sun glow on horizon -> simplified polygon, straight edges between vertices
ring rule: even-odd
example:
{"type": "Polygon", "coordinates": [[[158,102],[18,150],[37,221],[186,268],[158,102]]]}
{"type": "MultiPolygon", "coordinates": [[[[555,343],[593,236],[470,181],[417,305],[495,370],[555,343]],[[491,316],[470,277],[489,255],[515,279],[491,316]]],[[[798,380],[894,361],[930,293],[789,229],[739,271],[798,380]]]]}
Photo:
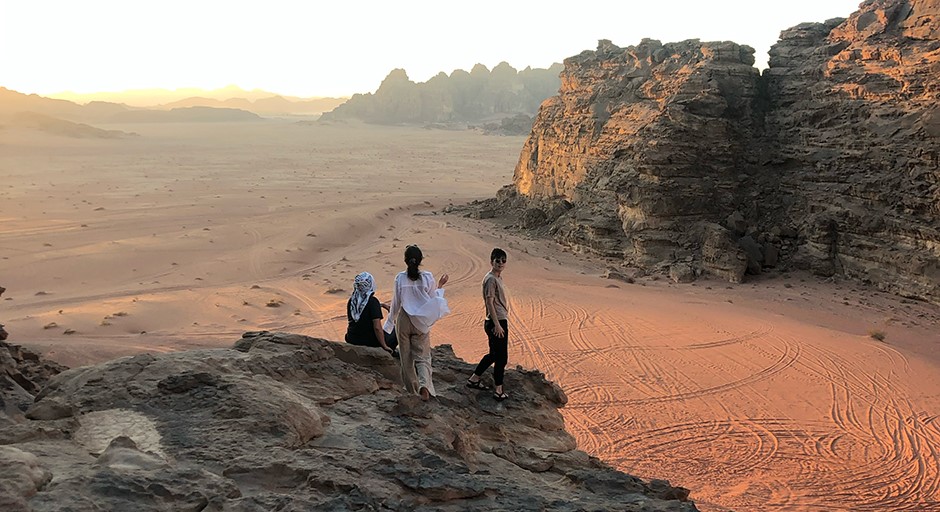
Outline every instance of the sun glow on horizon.
{"type": "Polygon", "coordinates": [[[576,9],[563,9],[528,1],[502,3],[482,0],[469,9],[423,0],[400,4],[367,0],[350,9],[347,4],[279,0],[250,4],[208,0],[197,2],[96,0],[91,2],[0,0],[0,86],[26,93],[61,95],[153,89],[219,89],[235,84],[243,90],[258,89],[298,97],[336,97],[374,91],[392,68],[404,68],[413,81],[425,81],[438,73],[470,68],[479,62],[491,69],[502,60],[520,70],[528,66],[543,68],[586,50],[595,49],[598,39],[608,39],[619,46],[632,46],[647,37],[667,42],[689,39],[730,40],[754,47],[758,67],[765,67],[767,50],[776,41],[780,31],[802,22],[849,16],[857,7],[858,0],[794,0],[778,7],[744,0],[721,0],[709,3],[687,0],[671,2],[666,10],[660,3],[623,3],[615,5],[595,0],[579,2],[576,9]]]}

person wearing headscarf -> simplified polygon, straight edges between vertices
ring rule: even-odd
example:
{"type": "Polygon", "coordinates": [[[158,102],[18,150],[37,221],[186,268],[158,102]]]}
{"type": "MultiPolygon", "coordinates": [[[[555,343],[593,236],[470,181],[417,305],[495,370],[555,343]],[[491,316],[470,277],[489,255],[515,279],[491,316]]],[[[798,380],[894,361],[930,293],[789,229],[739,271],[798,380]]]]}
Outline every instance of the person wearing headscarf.
{"type": "Polygon", "coordinates": [[[405,248],[404,260],[408,269],[396,275],[393,297],[388,317],[384,327],[386,332],[397,331],[400,354],[402,380],[406,390],[421,396],[422,400],[427,400],[436,395],[432,380],[431,350],[429,333],[432,325],[439,319],[450,312],[444,293],[443,287],[448,280],[446,272],[436,283],[431,272],[419,269],[423,259],[422,251],[415,245],[410,245],[405,248]]]}
{"type": "Polygon", "coordinates": [[[398,344],[394,333],[387,334],[383,331],[382,320],[383,316],[382,308],[388,306],[380,303],[374,295],[376,289],[374,277],[369,272],[362,272],[355,277],[352,293],[347,303],[347,314],[348,324],[345,341],[352,344],[366,346],[379,347],[396,356],[395,348],[398,344]]]}

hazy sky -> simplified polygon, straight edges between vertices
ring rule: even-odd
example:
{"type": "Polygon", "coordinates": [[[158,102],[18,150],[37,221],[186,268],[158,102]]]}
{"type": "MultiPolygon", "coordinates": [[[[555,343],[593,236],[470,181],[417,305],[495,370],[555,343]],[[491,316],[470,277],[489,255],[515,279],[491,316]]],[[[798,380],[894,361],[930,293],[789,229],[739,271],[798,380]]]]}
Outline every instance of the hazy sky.
{"type": "Polygon", "coordinates": [[[568,2],[503,0],[447,1],[392,1],[186,0],[0,0],[0,86],[28,93],[48,94],[69,90],[82,93],[147,88],[199,87],[209,89],[234,84],[246,89],[258,88],[295,96],[334,96],[373,91],[392,68],[404,68],[412,80],[424,81],[440,71],[468,70],[478,61],[490,69],[504,59],[516,68],[548,66],[587,49],[596,49],[597,39],[609,39],[619,46],[636,45],[644,36],[667,42],[687,39],[730,40],[756,48],[757,67],[765,67],[767,51],[782,30],[801,22],[848,16],[857,8],[859,0],[641,0],[577,0],[568,2]]]}

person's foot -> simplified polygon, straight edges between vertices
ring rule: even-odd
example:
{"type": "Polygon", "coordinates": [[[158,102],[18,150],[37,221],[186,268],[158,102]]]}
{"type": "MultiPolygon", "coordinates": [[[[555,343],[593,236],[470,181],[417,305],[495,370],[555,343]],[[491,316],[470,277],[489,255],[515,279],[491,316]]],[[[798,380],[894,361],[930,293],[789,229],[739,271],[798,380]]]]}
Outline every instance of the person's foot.
{"type": "Polygon", "coordinates": [[[502,401],[509,398],[508,394],[502,391],[498,391],[500,392],[494,392],[493,397],[495,399],[498,401],[502,401]]]}
{"type": "Polygon", "coordinates": [[[422,400],[427,402],[430,398],[430,393],[428,389],[422,386],[419,390],[419,396],[420,394],[422,400]]]}
{"type": "Polygon", "coordinates": [[[468,379],[466,385],[469,388],[480,390],[484,390],[488,389],[480,380],[474,381],[472,379],[468,379]]]}

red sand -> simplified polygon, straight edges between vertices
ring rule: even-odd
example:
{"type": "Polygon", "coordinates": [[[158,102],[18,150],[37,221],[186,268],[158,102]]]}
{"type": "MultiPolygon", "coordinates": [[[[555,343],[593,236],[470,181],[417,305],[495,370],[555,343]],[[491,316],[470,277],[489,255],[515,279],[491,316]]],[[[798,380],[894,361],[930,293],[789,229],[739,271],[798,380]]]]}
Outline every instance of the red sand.
{"type": "Polygon", "coordinates": [[[283,330],[340,340],[345,328],[344,306],[354,274],[367,269],[377,277],[380,298],[386,299],[405,244],[417,243],[425,250],[427,270],[451,273],[447,294],[454,313],[435,326],[431,342],[452,344],[459,356],[474,362],[485,352],[480,285],[493,245],[510,252],[504,278],[510,292],[510,364],[539,368],[563,386],[571,400],[562,412],[583,449],[627,472],[688,487],[700,510],[940,510],[940,378],[940,308],[875,292],[849,282],[824,282],[798,273],[736,286],[710,280],[682,286],[645,278],[634,284],[603,279],[603,262],[562,252],[549,243],[522,239],[488,223],[432,213],[447,205],[491,196],[510,179],[523,139],[456,132],[349,125],[309,126],[274,122],[242,125],[143,125],[110,127],[141,133],[139,139],[79,140],[0,129],[0,284],[8,288],[0,312],[13,341],[35,348],[68,365],[88,364],[131,353],[231,345],[244,330],[283,330]],[[882,342],[868,336],[874,330],[887,334],[882,342]]]}

